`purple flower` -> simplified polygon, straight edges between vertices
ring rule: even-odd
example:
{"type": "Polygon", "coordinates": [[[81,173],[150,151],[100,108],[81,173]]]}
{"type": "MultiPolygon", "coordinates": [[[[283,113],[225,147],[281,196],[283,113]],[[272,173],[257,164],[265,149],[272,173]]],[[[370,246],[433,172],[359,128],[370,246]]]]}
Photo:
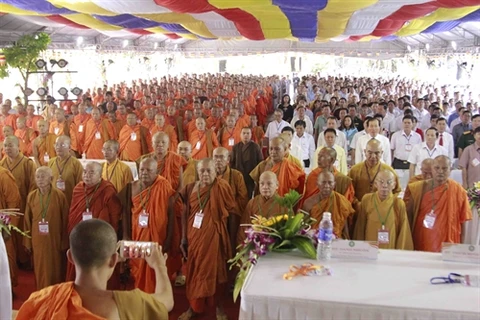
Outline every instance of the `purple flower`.
{"type": "Polygon", "coordinates": [[[4,214],[0,215],[0,219],[5,225],[9,225],[11,221],[11,219],[9,215],[2,215],[4,214]]]}

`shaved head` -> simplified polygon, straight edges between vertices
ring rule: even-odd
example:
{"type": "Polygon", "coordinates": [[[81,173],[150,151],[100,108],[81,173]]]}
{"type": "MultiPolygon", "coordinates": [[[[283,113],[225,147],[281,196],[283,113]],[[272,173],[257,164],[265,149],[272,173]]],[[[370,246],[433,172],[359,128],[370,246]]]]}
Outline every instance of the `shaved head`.
{"type": "Polygon", "coordinates": [[[97,184],[101,182],[102,178],[101,177],[103,168],[101,164],[97,162],[93,161],[87,164],[84,169],[82,178],[85,184],[89,187],[97,184]]]}
{"type": "Polygon", "coordinates": [[[192,148],[191,144],[187,141],[182,141],[178,144],[177,149],[177,153],[182,156],[186,161],[190,160],[191,156],[192,148]]]}
{"type": "Polygon", "coordinates": [[[269,150],[270,156],[275,163],[281,162],[284,158],[287,151],[288,145],[286,141],[282,138],[280,137],[276,137],[270,141],[269,148],[269,150]]]}
{"type": "Polygon", "coordinates": [[[332,191],[334,191],[335,185],[335,178],[332,172],[325,170],[323,170],[319,175],[317,178],[317,187],[319,188],[320,192],[320,198],[323,199],[331,195],[332,191]]]}
{"type": "Polygon", "coordinates": [[[378,193],[380,200],[384,200],[389,196],[396,186],[396,178],[392,171],[386,170],[381,170],[375,179],[374,183],[378,193]]]}
{"type": "Polygon", "coordinates": [[[427,158],[428,159],[423,160],[421,164],[421,170],[423,178],[423,179],[427,180],[432,178],[432,171],[433,163],[433,159],[427,158]]]}
{"type": "Polygon", "coordinates": [[[323,148],[319,151],[317,160],[317,164],[319,168],[326,169],[330,171],[333,170],[333,165],[335,162],[337,157],[337,153],[335,149],[326,147],[324,148],[323,148]]]}
{"type": "Polygon", "coordinates": [[[197,164],[197,170],[200,183],[202,187],[205,186],[209,185],[213,183],[216,176],[215,161],[211,158],[207,158],[200,160],[197,164]]]}
{"type": "Polygon", "coordinates": [[[169,135],[164,132],[158,132],[153,135],[152,140],[152,146],[156,155],[159,156],[163,156],[167,153],[169,148],[170,140],[169,135]]]}
{"type": "Polygon", "coordinates": [[[435,182],[439,185],[444,183],[447,182],[451,172],[451,161],[449,157],[441,155],[442,156],[438,156],[433,160],[432,173],[434,181],[435,182]]]}

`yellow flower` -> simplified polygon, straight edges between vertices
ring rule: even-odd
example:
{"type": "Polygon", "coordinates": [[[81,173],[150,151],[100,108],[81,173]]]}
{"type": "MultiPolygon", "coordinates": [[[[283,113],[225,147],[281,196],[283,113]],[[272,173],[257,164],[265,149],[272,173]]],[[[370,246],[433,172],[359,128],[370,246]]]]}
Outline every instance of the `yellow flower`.
{"type": "Polygon", "coordinates": [[[477,181],[474,185],[475,190],[476,189],[480,189],[480,180],[478,183],[477,181]]]}

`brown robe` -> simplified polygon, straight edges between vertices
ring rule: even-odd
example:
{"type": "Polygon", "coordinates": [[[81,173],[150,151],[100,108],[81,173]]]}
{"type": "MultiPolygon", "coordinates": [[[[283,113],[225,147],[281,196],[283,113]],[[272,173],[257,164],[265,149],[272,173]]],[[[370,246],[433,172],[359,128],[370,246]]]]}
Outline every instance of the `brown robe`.
{"type": "Polygon", "coordinates": [[[246,144],[241,142],[235,145],[232,150],[231,157],[231,167],[241,172],[243,176],[246,185],[249,198],[252,196],[255,189],[255,181],[251,178],[250,173],[262,160],[263,162],[263,157],[260,146],[256,142],[251,141],[246,144]]]}

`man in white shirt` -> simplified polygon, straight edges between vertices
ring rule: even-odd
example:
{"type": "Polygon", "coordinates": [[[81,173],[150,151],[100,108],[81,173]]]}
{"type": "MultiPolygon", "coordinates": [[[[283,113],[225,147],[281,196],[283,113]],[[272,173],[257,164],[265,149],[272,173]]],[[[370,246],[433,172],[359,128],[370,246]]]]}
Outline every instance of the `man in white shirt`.
{"type": "Polygon", "coordinates": [[[333,148],[337,153],[337,157],[335,162],[333,165],[338,171],[347,176],[348,172],[347,159],[346,154],[344,149],[335,143],[336,135],[336,129],[329,128],[324,131],[325,139],[325,146],[320,146],[315,150],[313,163],[312,166],[312,170],[318,168],[318,155],[320,151],[324,148],[333,148]]]}
{"type": "Polygon", "coordinates": [[[312,163],[315,150],[315,145],[314,140],[312,135],[305,132],[306,124],[304,120],[297,120],[295,123],[295,130],[296,132],[293,136],[291,144],[291,149],[290,153],[297,158],[303,161],[305,168],[311,168],[312,163]]]}
{"type": "Polygon", "coordinates": [[[413,117],[408,115],[403,117],[403,130],[395,132],[392,137],[391,141],[391,145],[393,162],[392,167],[395,169],[408,170],[410,166],[408,160],[410,153],[415,145],[423,143],[421,137],[418,133],[412,131],[413,125],[413,117]]]}
{"type": "Polygon", "coordinates": [[[413,114],[417,119],[418,123],[421,124],[425,116],[429,115],[429,112],[424,108],[425,104],[425,102],[423,98],[418,98],[416,104],[416,108],[413,108],[413,114]]]}
{"type": "Polygon", "coordinates": [[[281,132],[284,127],[290,126],[288,122],[287,122],[282,119],[283,115],[283,111],[279,109],[276,109],[274,113],[274,121],[273,121],[268,124],[265,136],[270,141],[280,135],[281,132]]]}
{"type": "MultiPolygon", "coordinates": [[[[336,132],[336,137],[335,144],[336,144],[345,149],[345,152],[348,152],[348,145],[347,140],[345,134],[341,131],[337,130],[337,122],[335,117],[332,116],[327,119],[327,128],[334,129],[336,132]]],[[[318,137],[317,146],[317,147],[324,146],[325,146],[326,142],[325,144],[324,132],[321,132],[318,137]]]]}
{"type": "Polygon", "coordinates": [[[437,121],[436,127],[438,131],[439,135],[439,136],[436,142],[438,145],[443,146],[446,150],[447,148],[448,155],[452,162],[453,164],[454,156],[454,145],[453,136],[449,133],[447,131],[447,120],[444,118],[439,118],[437,121]]]}
{"type": "MultiPolygon", "coordinates": [[[[374,139],[379,141],[382,146],[382,150],[391,150],[390,143],[387,137],[379,134],[381,129],[381,124],[379,119],[374,118],[367,121],[367,127],[366,131],[368,134],[361,137],[357,140],[355,148],[355,164],[361,163],[365,160],[365,156],[364,151],[369,140],[374,139]]],[[[381,160],[386,164],[390,166],[392,161],[391,158],[391,152],[383,152],[381,160]]]]}
{"type": "Polygon", "coordinates": [[[298,105],[296,109],[296,113],[293,118],[290,124],[291,127],[294,127],[296,121],[301,120],[305,122],[306,124],[306,130],[305,130],[308,134],[313,135],[313,124],[309,117],[306,116],[306,109],[304,100],[301,100],[298,105]]]}
{"type": "Polygon", "coordinates": [[[364,130],[357,132],[354,136],[350,145],[351,151],[350,149],[351,163],[354,164],[355,162],[355,158],[356,150],[355,152],[356,144],[357,142],[360,137],[367,135],[366,129],[367,125],[367,122],[373,117],[366,117],[363,123],[364,130]]]}
{"type": "Polygon", "coordinates": [[[409,176],[410,180],[414,176],[421,173],[421,169],[420,165],[424,160],[429,158],[434,159],[438,156],[443,155],[448,157],[448,151],[444,147],[437,145],[436,141],[439,135],[436,128],[429,128],[425,133],[425,140],[422,144],[418,144],[414,146],[409,156],[408,161],[410,163],[409,176]]]}

